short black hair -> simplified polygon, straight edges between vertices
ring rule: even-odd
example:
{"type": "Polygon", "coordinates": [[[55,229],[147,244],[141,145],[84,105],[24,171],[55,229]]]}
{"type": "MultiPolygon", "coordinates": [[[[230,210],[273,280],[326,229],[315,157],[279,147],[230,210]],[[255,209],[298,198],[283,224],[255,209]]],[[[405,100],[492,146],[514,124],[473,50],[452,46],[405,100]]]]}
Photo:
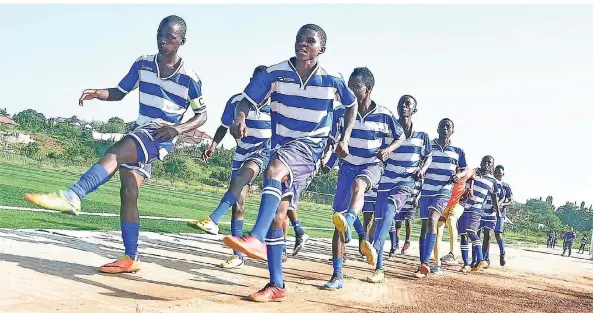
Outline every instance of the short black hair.
{"type": "Polygon", "coordinates": [[[160,26],[168,24],[175,25],[179,25],[180,27],[180,31],[183,37],[185,37],[187,28],[185,21],[180,17],[175,15],[171,15],[166,17],[161,21],[160,26]]]}
{"type": "Polygon", "coordinates": [[[415,105],[417,105],[417,101],[416,100],[413,96],[409,95],[404,95],[400,98],[403,99],[411,99],[413,100],[415,105]]]}
{"type": "Polygon", "coordinates": [[[494,157],[490,155],[487,155],[483,157],[482,160],[489,158],[491,158],[494,162],[494,157]]]}
{"type": "Polygon", "coordinates": [[[503,165],[497,165],[495,169],[499,169],[503,171],[505,170],[503,165]]]}
{"type": "Polygon", "coordinates": [[[267,66],[263,65],[260,65],[255,68],[253,73],[253,77],[257,76],[258,74],[266,70],[267,70],[267,66]]]}
{"type": "Polygon", "coordinates": [[[325,31],[319,26],[315,24],[305,24],[307,25],[303,25],[299,30],[299,32],[305,29],[309,29],[315,31],[319,36],[321,41],[320,44],[323,47],[325,47],[327,39],[327,37],[325,31]]]}
{"type": "Polygon", "coordinates": [[[439,125],[444,122],[447,121],[449,121],[452,125],[453,129],[455,128],[454,125],[453,121],[449,118],[443,118],[439,123],[439,125]]]}
{"type": "Polygon", "coordinates": [[[350,77],[360,76],[367,89],[371,89],[373,88],[375,83],[374,76],[370,70],[366,67],[358,67],[353,70],[353,71],[350,77]]]}

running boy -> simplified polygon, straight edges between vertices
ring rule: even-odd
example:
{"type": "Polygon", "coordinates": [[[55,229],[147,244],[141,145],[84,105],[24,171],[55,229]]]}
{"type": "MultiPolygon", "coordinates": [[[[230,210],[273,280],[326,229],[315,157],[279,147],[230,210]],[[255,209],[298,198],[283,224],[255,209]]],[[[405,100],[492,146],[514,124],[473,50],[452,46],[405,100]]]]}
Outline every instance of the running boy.
{"type": "Polygon", "coordinates": [[[454,132],[454,124],[450,119],[446,118],[440,121],[438,128],[438,132],[439,138],[432,141],[431,147],[432,153],[432,161],[429,166],[424,179],[421,192],[420,205],[420,216],[422,223],[420,239],[420,265],[418,269],[414,274],[414,278],[424,278],[430,271],[428,264],[436,242],[437,223],[450,199],[452,192],[453,185],[467,175],[467,165],[464,151],[460,148],[451,145],[451,136],[454,132]]]}
{"type": "Polygon", "coordinates": [[[375,270],[372,275],[367,278],[368,282],[376,283],[384,281],[383,258],[383,250],[385,238],[394,220],[395,215],[412,196],[413,191],[428,169],[431,163],[431,145],[427,133],[415,131],[411,116],[417,112],[417,103],[415,98],[409,95],[405,95],[400,98],[397,108],[399,117],[398,122],[402,126],[405,139],[401,145],[388,156],[384,174],[380,181],[375,212],[375,218],[377,222],[377,229],[375,233],[373,247],[379,257],[375,270]]]}
{"type": "Polygon", "coordinates": [[[68,190],[52,194],[26,194],[25,199],[41,207],[74,215],[78,215],[81,209],[81,200],[88,194],[107,182],[116,171],[120,170],[122,204],[120,217],[123,242],[125,247],[125,253],[123,257],[100,268],[101,272],[114,273],[134,272],[140,269],[137,260],[137,248],[139,229],[139,218],[137,200],[140,186],[144,180],[150,177],[152,161],[161,160],[172,150],[179,135],[203,125],[206,120],[206,107],[202,98],[201,82],[195,72],[190,69],[178,55],[178,48],[186,42],[186,23],[182,18],[172,15],[162,20],[157,30],[157,44],[159,53],[155,55],[142,56],[135,61],[129,71],[116,88],[84,90],[78,103],[82,106],[85,100],[97,99],[105,101],[119,101],[134,89],[139,88],[139,116],[131,132],[107,150],[101,160],[80,177],[79,181],[70,186],[68,190]],[[193,118],[182,124],[183,115],[190,107],[195,114],[193,118]]]}
{"type": "MultiPolygon", "coordinates": [[[[335,289],[342,288],[344,283],[342,272],[343,261],[342,256],[344,243],[348,243],[351,238],[351,229],[364,204],[364,194],[379,183],[383,170],[382,162],[386,160],[390,153],[399,147],[403,141],[402,136],[403,131],[401,127],[395,120],[392,113],[384,107],[376,104],[370,97],[375,83],[374,76],[367,67],[355,68],[349,79],[348,86],[353,90],[359,105],[348,148],[350,154],[341,159],[336,192],[333,203],[334,214],[333,219],[335,229],[332,242],[333,274],[329,282],[324,285],[324,289],[335,289]],[[388,146],[385,138],[394,138],[388,146]]],[[[377,255],[375,250],[368,241],[364,240],[361,247],[361,251],[365,256],[368,263],[374,265],[377,261],[377,255]]],[[[339,110],[334,117],[338,124],[343,118],[339,110]]],[[[337,152],[341,149],[338,145],[337,152]]]]}
{"type": "Polygon", "coordinates": [[[502,180],[505,174],[505,168],[501,165],[497,165],[494,172],[494,175],[497,180],[502,181],[502,187],[504,191],[504,199],[500,200],[500,208],[501,212],[500,217],[497,221],[496,225],[494,230],[496,239],[499,247],[500,253],[500,265],[503,266],[506,264],[505,256],[506,254],[504,247],[504,242],[502,236],[503,231],[504,233],[504,222],[506,218],[507,208],[512,207],[513,198],[513,194],[510,185],[502,180]]]}
{"type": "Polygon", "coordinates": [[[286,288],[283,281],[282,264],[282,253],[284,249],[283,228],[287,210],[278,210],[280,202],[290,201],[294,198],[313,171],[325,148],[331,128],[334,100],[341,102],[346,108],[345,128],[338,146],[339,157],[348,156],[348,145],[357,109],[356,98],[339,74],[334,75],[318,64],[318,57],[326,51],[326,33],[318,25],[308,24],[300,28],[297,34],[294,46],[296,57],[270,67],[251,81],[244,91],[245,97],[237,106],[231,134],[238,139],[248,136],[245,119],[250,106],[258,104],[270,96],[272,107],[271,115],[272,129],[271,146],[273,151],[266,171],[260,206],[256,222],[249,236],[241,237],[225,236],[224,244],[253,258],[263,260],[267,258],[271,281],[261,290],[250,295],[251,300],[259,302],[278,301],[286,299],[286,288]]]}
{"type": "MultiPolygon", "coordinates": [[[[209,216],[197,221],[188,221],[188,226],[201,230],[209,234],[217,235],[219,231],[218,225],[220,220],[226,213],[231,206],[232,208],[231,234],[235,236],[241,236],[243,228],[243,222],[245,207],[245,202],[251,183],[267,165],[270,151],[271,124],[269,102],[267,98],[261,105],[251,107],[246,119],[249,135],[237,141],[232,167],[231,178],[229,189],[222,198],[218,206],[209,216]]],[[[214,136],[213,141],[209,148],[205,150],[202,157],[204,162],[208,162],[217,146],[224,137],[233,121],[236,104],[245,97],[241,94],[236,94],[228,100],[221,119],[221,123],[214,136]]],[[[240,268],[244,265],[243,255],[235,250],[233,255],[220,265],[224,268],[240,268]]],[[[261,65],[255,68],[251,80],[260,73],[266,70],[266,66],[261,65]]]]}
{"type": "Polygon", "coordinates": [[[483,258],[480,239],[477,234],[480,224],[483,206],[488,196],[492,197],[495,213],[499,216],[498,200],[497,196],[498,192],[498,186],[495,179],[492,174],[494,159],[490,156],[484,156],[481,161],[480,168],[475,170],[475,174],[474,178],[468,181],[469,185],[468,198],[461,203],[464,208],[464,212],[459,220],[458,229],[461,239],[461,252],[464,263],[464,267],[460,270],[465,273],[472,271],[478,271],[485,267],[487,263],[483,261],[483,258]],[[468,236],[472,241],[472,261],[476,265],[472,268],[469,262],[469,247],[468,236]]]}

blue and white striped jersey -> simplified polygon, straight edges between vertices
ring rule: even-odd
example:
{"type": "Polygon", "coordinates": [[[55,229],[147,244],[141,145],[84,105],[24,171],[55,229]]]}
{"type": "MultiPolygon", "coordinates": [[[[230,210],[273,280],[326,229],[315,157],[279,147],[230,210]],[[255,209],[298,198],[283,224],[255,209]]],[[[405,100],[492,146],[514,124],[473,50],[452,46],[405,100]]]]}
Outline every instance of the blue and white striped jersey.
{"type": "MultiPolygon", "coordinates": [[[[496,213],[493,204],[492,198],[488,195],[485,202],[483,206],[482,220],[487,221],[496,221],[496,213]]],[[[503,183],[495,178],[496,186],[496,194],[498,201],[499,206],[504,200],[505,195],[505,191],[503,187],[503,183]]]]}
{"type": "Polygon", "coordinates": [[[410,137],[405,139],[404,143],[397,149],[390,154],[385,166],[385,171],[380,181],[378,189],[382,191],[396,189],[413,190],[418,182],[410,175],[414,172],[423,164],[431,153],[431,143],[428,136],[425,132],[417,132],[412,130],[410,137]]]}
{"type": "Polygon", "coordinates": [[[117,87],[121,91],[126,94],[137,88],[139,89],[139,116],[136,123],[139,127],[149,124],[179,125],[186,111],[191,107],[195,113],[201,113],[207,111],[202,96],[202,84],[196,73],[187,66],[183,60],[176,71],[168,77],[161,79],[156,55],[142,56],[135,61],[128,73],[121,81],[117,87]]]}
{"type": "MultiPolygon", "coordinates": [[[[267,99],[264,103],[257,107],[251,106],[246,118],[247,136],[236,141],[237,145],[235,152],[232,168],[234,170],[238,170],[245,159],[255,152],[265,149],[269,150],[271,134],[271,122],[269,101],[267,99]]],[[[227,102],[221,120],[221,126],[226,128],[230,127],[234,119],[234,114],[236,106],[244,97],[243,93],[232,96],[227,102]]]]}
{"type": "Polygon", "coordinates": [[[475,174],[473,189],[473,195],[470,199],[462,200],[461,204],[464,208],[464,212],[483,212],[484,206],[490,192],[498,194],[499,190],[496,180],[492,174],[483,174],[479,168],[475,170],[475,174]]]}
{"type": "Polygon", "coordinates": [[[244,94],[253,105],[257,105],[267,98],[271,98],[271,116],[272,130],[271,145],[273,150],[291,141],[296,141],[305,145],[316,159],[320,157],[324,149],[331,130],[332,117],[330,113],[335,109],[334,99],[347,107],[357,104],[354,93],[348,88],[341,75],[331,73],[318,64],[306,80],[302,81],[294,66],[295,58],[291,59],[269,67],[254,78],[244,90],[244,94]]]}
{"type": "Polygon", "coordinates": [[[441,196],[450,197],[452,193],[453,184],[452,177],[456,173],[457,169],[464,169],[467,165],[464,151],[460,148],[450,145],[442,147],[438,144],[437,139],[431,141],[432,160],[427,170],[422,187],[421,196],[441,196]]]}
{"type": "MultiPolygon", "coordinates": [[[[387,147],[386,138],[394,138],[399,139],[403,134],[403,128],[398,124],[393,115],[388,109],[372,102],[373,109],[364,116],[357,112],[351,135],[348,143],[349,155],[345,157],[342,161],[354,165],[364,165],[378,163],[382,161],[375,156],[379,150],[387,147]]],[[[334,112],[334,122],[331,133],[337,135],[342,133],[345,127],[344,122],[345,109],[341,108],[334,112]]],[[[339,138],[334,138],[335,142],[339,138]]]]}

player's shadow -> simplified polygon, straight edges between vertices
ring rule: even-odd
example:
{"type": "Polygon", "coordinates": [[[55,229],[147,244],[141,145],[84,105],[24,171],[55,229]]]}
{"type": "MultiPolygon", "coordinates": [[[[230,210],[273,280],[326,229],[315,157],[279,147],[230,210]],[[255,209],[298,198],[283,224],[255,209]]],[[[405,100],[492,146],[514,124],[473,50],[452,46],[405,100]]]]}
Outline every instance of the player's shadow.
{"type": "Polygon", "coordinates": [[[110,293],[100,293],[102,294],[122,298],[128,298],[140,300],[157,300],[166,301],[169,299],[140,294],[124,290],[108,285],[103,284],[95,281],[80,277],[82,275],[92,275],[97,273],[97,269],[93,267],[74,263],[51,260],[31,257],[0,253],[0,259],[7,262],[17,263],[20,267],[32,270],[37,272],[62,278],[108,290],[110,293]]]}

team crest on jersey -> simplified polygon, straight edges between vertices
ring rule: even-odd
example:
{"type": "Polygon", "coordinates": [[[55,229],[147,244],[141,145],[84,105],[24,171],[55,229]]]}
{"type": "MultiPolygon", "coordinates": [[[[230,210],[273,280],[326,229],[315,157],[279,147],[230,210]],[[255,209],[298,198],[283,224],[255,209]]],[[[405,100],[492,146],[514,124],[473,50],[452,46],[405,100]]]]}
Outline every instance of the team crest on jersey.
{"type": "Polygon", "coordinates": [[[143,70],[152,71],[152,68],[149,66],[145,65],[141,65],[140,69],[143,70]]]}
{"type": "Polygon", "coordinates": [[[294,82],[295,80],[293,78],[289,77],[278,77],[278,81],[285,82],[294,82]]]}

